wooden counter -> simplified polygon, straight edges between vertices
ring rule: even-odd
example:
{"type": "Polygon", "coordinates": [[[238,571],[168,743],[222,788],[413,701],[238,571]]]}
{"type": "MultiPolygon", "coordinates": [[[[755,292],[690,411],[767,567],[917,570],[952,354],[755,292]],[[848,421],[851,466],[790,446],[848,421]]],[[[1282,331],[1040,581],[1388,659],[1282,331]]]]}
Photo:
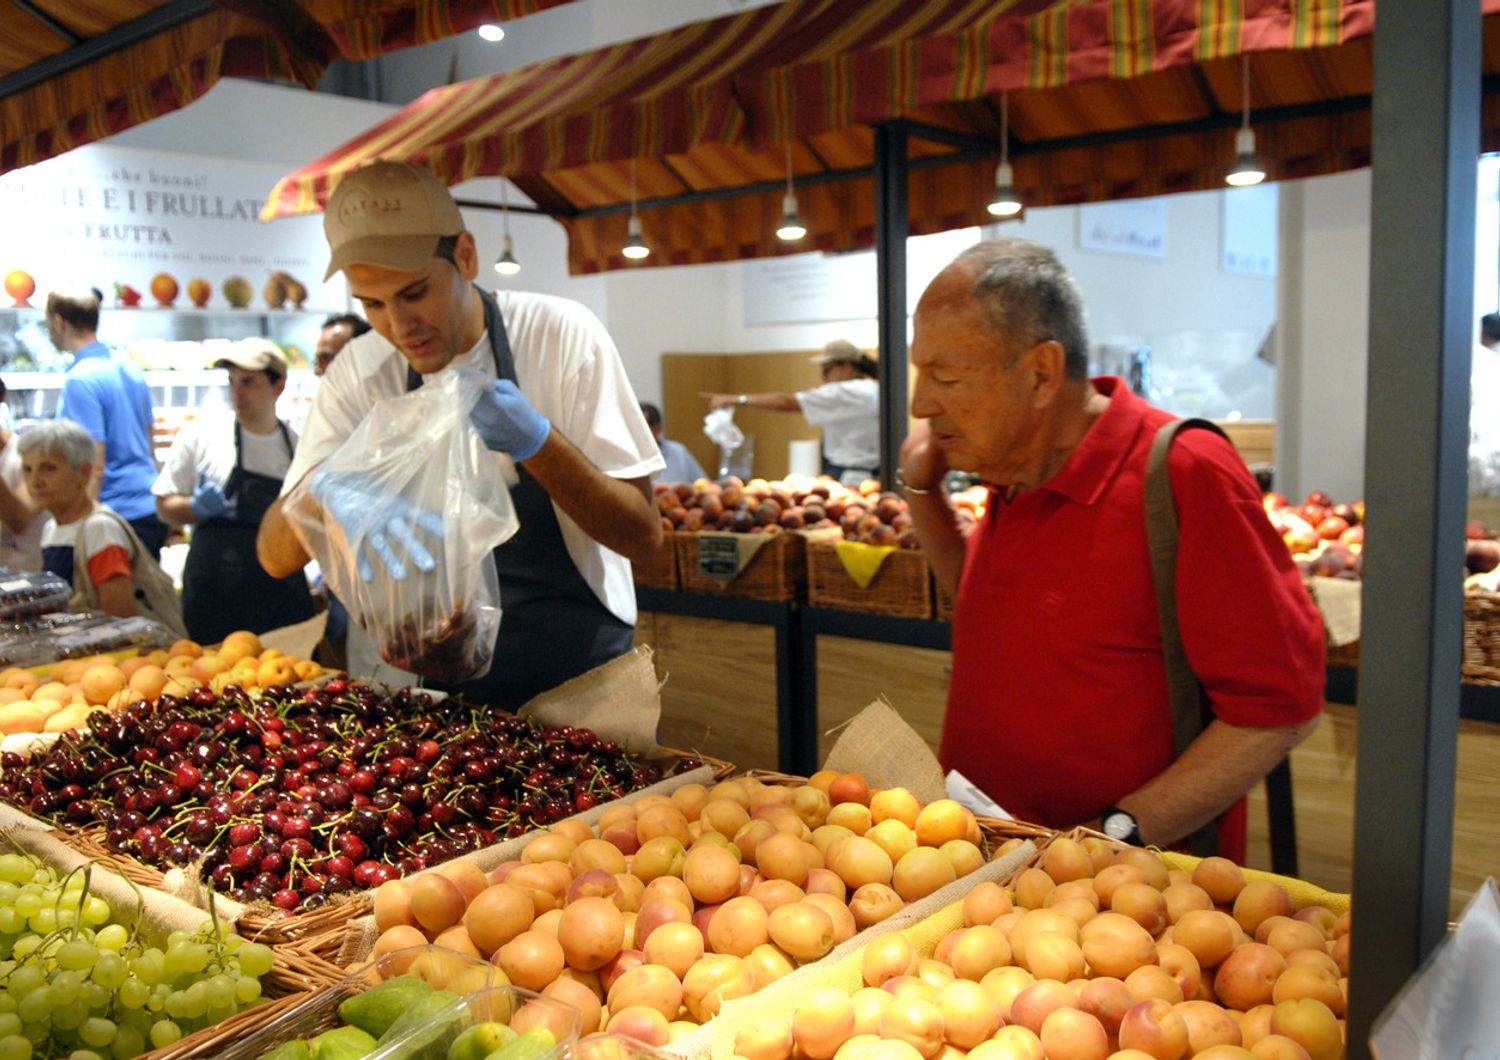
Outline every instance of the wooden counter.
{"type": "MultiPolygon", "coordinates": [[[[774,634],[770,628],[706,618],[643,612],[637,627],[637,642],[652,645],[663,686],[662,743],[728,759],[742,768],[778,768],[777,703],[774,634]]],[[[818,761],[822,761],[838,734],[832,730],[882,694],[936,751],[945,704],[950,652],[834,636],[817,637],[818,761]]],[[[1320,726],[1291,756],[1300,876],[1330,889],[1343,892],[1350,887],[1352,861],[1356,709],[1331,702],[1320,726]]],[[[1460,723],[1452,883],[1452,910],[1456,914],[1485,877],[1500,870],[1500,723],[1468,720],[1460,723]]],[[[1248,866],[1270,869],[1270,856],[1264,790],[1258,786],[1251,798],[1248,866]]]]}

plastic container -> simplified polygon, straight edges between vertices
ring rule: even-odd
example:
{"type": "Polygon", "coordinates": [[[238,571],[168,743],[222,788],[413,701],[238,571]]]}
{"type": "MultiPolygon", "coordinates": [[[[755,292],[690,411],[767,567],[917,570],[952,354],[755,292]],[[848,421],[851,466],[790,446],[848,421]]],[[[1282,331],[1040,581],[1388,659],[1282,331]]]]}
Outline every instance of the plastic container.
{"type": "Polygon", "coordinates": [[[0,567],[0,623],[13,623],[50,612],[66,609],[72,594],[72,587],[57,575],[45,572],[16,572],[0,567]]]}
{"type": "MultiPolygon", "coordinates": [[[[446,1060],[449,1048],[460,1035],[474,1025],[491,1021],[504,1024],[521,1033],[536,1027],[546,1027],[552,1034],[554,1045],[546,1050],[528,1049],[516,1060],[553,1060],[576,1042],[582,1015],[572,1006],[523,988],[512,986],[497,986],[467,994],[451,1006],[436,1013],[431,1020],[368,1054],[365,1060],[446,1060]]],[[[617,1056],[611,1060],[626,1060],[617,1056]]]]}
{"type": "Polygon", "coordinates": [[[680,1060],[679,1056],[649,1046],[633,1038],[615,1033],[599,1032],[581,1038],[565,1046],[562,1054],[566,1060],[680,1060]]]}
{"type": "Polygon", "coordinates": [[[312,994],[308,999],[221,1053],[219,1060],[254,1060],[282,1044],[300,1038],[306,1039],[341,1025],[337,1009],[344,1001],[388,979],[404,974],[418,976],[438,989],[448,989],[461,996],[472,991],[502,985],[505,981],[504,973],[491,964],[449,949],[430,944],[393,951],[352,971],[345,979],[312,994]]]}

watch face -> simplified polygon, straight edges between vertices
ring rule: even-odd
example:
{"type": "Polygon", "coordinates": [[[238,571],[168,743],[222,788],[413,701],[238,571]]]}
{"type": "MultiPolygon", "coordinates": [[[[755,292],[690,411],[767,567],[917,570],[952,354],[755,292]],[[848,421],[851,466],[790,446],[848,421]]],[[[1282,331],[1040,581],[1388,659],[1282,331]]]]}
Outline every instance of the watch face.
{"type": "Polygon", "coordinates": [[[1102,825],[1102,831],[1113,839],[1124,840],[1131,835],[1135,828],[1135,822],[1129,814],[1117,811],[1103,820],[1102,825]]]}

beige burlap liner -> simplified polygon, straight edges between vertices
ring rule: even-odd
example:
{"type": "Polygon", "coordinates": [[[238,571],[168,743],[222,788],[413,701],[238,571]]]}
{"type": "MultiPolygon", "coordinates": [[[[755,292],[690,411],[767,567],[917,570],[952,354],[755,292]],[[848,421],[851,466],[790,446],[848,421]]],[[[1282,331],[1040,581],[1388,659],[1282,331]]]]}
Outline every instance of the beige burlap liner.
{"type": "Polygon", "coordinates": [[[873,702],[845,724],[825,763],[825,768],[843,773],[859,772],[873,788],[905,787],[923,804],[947,797],[944,773],[937,759],[923,738],[902,719],[898,712],[883,697],[873,702]]]}
{"type": "Polygon", "coordinates": [[[660,688],[649,647],[642,646],[535,697],[524,705],[518,713],[548,726],[574,725],[590,728],[603,739],[614,740],[631,753],[648,754],[657,748],[656,734],[661,712],[660,688]]]}

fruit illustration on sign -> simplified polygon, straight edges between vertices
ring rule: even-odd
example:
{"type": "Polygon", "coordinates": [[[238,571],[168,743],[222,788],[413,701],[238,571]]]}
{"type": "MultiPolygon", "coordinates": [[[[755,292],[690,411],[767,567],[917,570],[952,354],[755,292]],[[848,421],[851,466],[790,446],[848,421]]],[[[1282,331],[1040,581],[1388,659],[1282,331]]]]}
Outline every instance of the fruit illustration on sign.
{"type": "Polygon", "coordinates": [[[233,308],[244,308],[249,305],[253,296],[253,290],[248,280],[239,276],[232,276],[223,283],[223,292],[226,299],[233,308]]]}
{"type": "Polygon", "coordinates": [[[128,284],[116,283],[114,287],[117,301],[121,307],[134,308],[140,306],[142,294],[128,284]]]}
{"type": "Polygon", "coordinates": [[[195,277],[189,280],[187,286],[187,293],[194,306],[201,308],[205,306],[211,297],[212,288],[207,280],[195,277]]]}
{"type": "Polygon", "coordinates": [[[152,277],[150,291],[160,307],[167,308],[171,307],[179,291],[179,286],[174,277],[167,273],[161,272],[152,277]]]}
{"type": "Polygon", "coordinates": [[[4,290],[13,300],[14,307],[19,308],[29,307],[29,299],[36,289],[36,283],[32,276],[24,270],[16,269],[7,273],[4,280],[4,290]]]}
{"type": "Polygon", "coordinates": [[[274,309],[281,308],[288,302],[292,303],[293,308],[300,310],[308,295],[306,287],[288,273],[281,271],[277,271],[272,273],[263,288],[263,296],[269,307],[274,309]]]}

